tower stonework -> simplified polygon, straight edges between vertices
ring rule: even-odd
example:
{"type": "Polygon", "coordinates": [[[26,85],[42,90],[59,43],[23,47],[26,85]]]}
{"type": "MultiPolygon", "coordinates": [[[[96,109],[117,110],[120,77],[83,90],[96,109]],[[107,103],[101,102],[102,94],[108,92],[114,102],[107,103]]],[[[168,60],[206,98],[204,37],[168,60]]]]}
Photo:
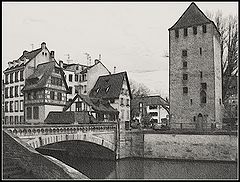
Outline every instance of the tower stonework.
{"type": "Polygon", "coordinates": [[[221,113],[222,103],[222,89],[221,64],[220,35],[214,23],[206,17],[202,11],[197,7],[195,3],[191,3],[191,4],[179,19],[169,30],[169,83],[170,115],[170,120],[171,128],[191,128],[199,130],[203,130],[215,126],[221,127],[222,119],[221,113]]]}

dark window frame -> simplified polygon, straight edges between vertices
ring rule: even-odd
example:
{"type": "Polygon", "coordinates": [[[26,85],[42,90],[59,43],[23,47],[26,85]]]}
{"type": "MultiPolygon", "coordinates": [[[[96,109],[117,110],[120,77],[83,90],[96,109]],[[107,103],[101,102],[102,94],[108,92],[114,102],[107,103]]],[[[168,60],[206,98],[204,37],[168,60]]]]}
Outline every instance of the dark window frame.
{"type": "Polygon", "coordinates": [[[26,110],[26,115],[27,119],[32,119],[32,107],[28,107],[26,108],[27,112],[26,110]]]}
{"type": "Polygon", "coordinates": [[[205,82],[203,83],[201,83],[201,89],[202,89],[206,90],[207,88],[207,83],[205,82]]]}
{"type": "Polygon", "coordinates": [[[203,33],[206,33],[207,31],[207,29],[206,25],[202,25],[203,33]]]}
{"type": "Polygon", "coordinates": [[[20,71],[20,81],[24,81],[24,71],[22,71],[24,70],[20,71]]]}
{"type": "Polygon", "coordinates": [[[38,106],[34,106],[33,109],[33,119],[39,119],[39,107],[38,106]]]}
{"type": "Polygon", "coordinates": [[[63,93],[59,92],[57,94],[57,99],[58,101],[62,101],[62,94],[63,93]]]}
{"type": "Polygon", "coordinates": [[[17,85],[15,85],[15,91],[14,91],[15,93],[15,97],[18,97],[20,95],[18,94],[19,86],[17,85]]]}
{"type": "Polygon", "coordinates": [[[188,94],[188,87],[183,87],[183,94],[188,94]]]}
{"type": "Polygon", "coordinates": [[[183,61],[183,68],[187,68],[187,61],[183,61]]]}
{"type": "Polygon", "coordinates": [[[197,35],[197,26],[194,26],[193,29],[193,34],[196,35],[197,35]]]}
{"type": "Polygon", "coordinates": [[[186,81],[188,80],[188,74],[184,73],[183,76],[183,80],[186,81]]]}
{"type": "Polygon", "coordinates": [[[175,31],[175,38],[179,38],[179,30],[177,28],[175,31]]]}
{"type": "Polygon", "coordinates": [[[71,74],[69,74],[69,82],[72,82],[73,78],[73,75],[71,74]]]}
{"type": "Polygon", "coordinates": [[[184,36],[188,36],[188,28],[184,28],[184,36]]]}
{"type": "Polygon", "coordinates": [[[54,91],[50,91],[50,98],[51,100],[55,100],[55,92],[54,91]]]}
{"type": "Polygon", "coordinates": [[[185,49],[183,50],[182,51],[182,57],[187,57],[187,50],[185,49]]]}

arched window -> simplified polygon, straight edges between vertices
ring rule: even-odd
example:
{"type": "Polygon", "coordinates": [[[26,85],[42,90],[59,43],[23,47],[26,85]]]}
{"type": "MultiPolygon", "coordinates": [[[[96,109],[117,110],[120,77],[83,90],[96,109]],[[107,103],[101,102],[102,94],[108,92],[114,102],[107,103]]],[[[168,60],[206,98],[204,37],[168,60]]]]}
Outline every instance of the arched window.
{"type": "Polygon", "coordinates": [[[200,93],[200,99],[201,103],[206,103],[206,93],[203,89],[200,93]]]}

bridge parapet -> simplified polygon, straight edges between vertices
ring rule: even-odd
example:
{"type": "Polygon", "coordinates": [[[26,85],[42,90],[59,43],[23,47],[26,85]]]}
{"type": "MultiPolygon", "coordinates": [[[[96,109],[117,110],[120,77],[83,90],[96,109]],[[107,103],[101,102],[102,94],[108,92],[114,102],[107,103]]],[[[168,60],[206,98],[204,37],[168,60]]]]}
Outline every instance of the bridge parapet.
{"type": "Polygon", "coordinates": [[[18,136],[30,136],[47,135],[64,134],[68,133],[68,134],[80,132],[92,132],[111,131],[115,131],[117,126],[116,127],[116,123],[111,122],[108,123],[88,124],[77,124],[71,125],[73,124],[57,125],[51,125],[47,124],[43,125],[19,125],[3,126],[3,129],[18,136]]]}

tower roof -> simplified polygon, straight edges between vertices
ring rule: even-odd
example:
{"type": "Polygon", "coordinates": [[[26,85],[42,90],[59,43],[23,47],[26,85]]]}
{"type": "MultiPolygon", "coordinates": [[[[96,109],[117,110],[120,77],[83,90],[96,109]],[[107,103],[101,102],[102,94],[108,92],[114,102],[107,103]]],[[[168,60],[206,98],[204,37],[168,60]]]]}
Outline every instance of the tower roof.
{"type": "Polygon", "coordinates": [[[169,30],[176,29],[198,25],[209,23],[213,22],[212,21],[206,17],[206,16],[198,7],[193,1],[190,5],[178,20],[169,30]]]}

